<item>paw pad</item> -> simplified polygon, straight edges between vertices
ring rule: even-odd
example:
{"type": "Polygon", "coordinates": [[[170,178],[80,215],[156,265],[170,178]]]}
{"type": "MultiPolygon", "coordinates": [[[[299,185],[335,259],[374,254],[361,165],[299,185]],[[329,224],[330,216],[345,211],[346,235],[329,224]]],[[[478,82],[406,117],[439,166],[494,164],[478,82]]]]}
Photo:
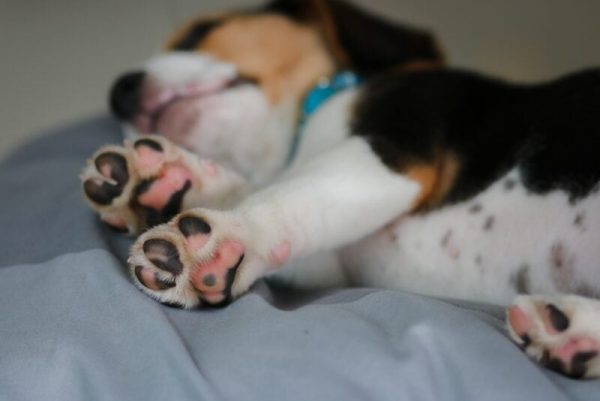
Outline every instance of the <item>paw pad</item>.
{"type": "Polygon", "coordinates": [[[100,205],[109,205],[116,197],[120,196],[129,179],[127,161],[124,156],[117,153],[107,152],[98,156],[95,161],[96,168],[103,178],[93,178],[87,179],[84,183],[84,191],[89,198],[100,205]]]}
{"type": "Polygon", "coordinates": [[[179,253],[175,245],[168,241],[163,239],[150,239],[143,243],[143,249],[144,253],[148,259],[150,261],[157,267],[174,275],[179,275],[183,270],[183,266],[179,258],[179,253]]]}

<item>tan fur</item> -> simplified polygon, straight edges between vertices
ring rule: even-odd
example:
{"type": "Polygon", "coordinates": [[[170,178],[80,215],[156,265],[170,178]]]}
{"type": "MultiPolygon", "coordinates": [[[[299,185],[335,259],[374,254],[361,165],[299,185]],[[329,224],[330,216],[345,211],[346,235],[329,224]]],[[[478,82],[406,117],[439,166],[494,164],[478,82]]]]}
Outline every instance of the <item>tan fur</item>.
{"type": "Polygon", "coordinates": [[[335,69],[335,63],[327,50],[316,29],[309,26],[298,24],[284,17],[276,15],[259,15],[257,16],[241,16],[233,17],[215,29],[202,41],[199,50],[211,54],[220,59],[235,64],[239,69],[240,73],[257,79],[272,103],[278,103],[286,95],[298,100],[319,78],[331,75],[335,69]]]}
{"type": "Polygon", "coordinates": [[[459,163],[456,157],[450,153],[445,153],[433,164],[416,164],[405,169],[405,175],[409,178],[417,182],[421,185],[421,190],[416,200],[415,200],[413,209],[418,211],[430,208],[441,202],[451,189],[457,175],[459,168],[459,163]]]}

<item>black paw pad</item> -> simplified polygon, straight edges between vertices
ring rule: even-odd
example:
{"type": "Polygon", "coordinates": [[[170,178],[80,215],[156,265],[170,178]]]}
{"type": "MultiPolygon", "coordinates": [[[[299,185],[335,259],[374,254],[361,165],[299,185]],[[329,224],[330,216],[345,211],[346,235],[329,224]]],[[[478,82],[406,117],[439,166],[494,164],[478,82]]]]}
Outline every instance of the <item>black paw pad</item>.
{"type": "Polygon", "coordinates": [[[210,226],[207,222],[200,218],[192,216],[186,216],[179,219],[178,226],[179,229],[185,237],[197,234],[210,234],[211,230],[210,226]]]}
{"type": "Polygon", "coordinates": [[[143,139],[137,140],[134,145],[134,149],[138,149],[141,147],[147,147],[157,152],[163,152],[163,148],[161,144],[155,141],[150,139],[145,138],[143,139]]]}
{"type": "Polygon", "coordinates": [[[134,270],[136,276],[140,283],[149,288],[154,287],[153,289],[164,290],[175,287],[176,283],[163,280],[155,273],[154,276],[154,281],[152,284],[146,283],[142,274],[144,267],[142,266],[136,266],[134,270]]]}
{"type": "Polygon", "coordinates": [[[143,250],[147,258],[157,267],[176,275],[180,274],[183,270],[183,266],[179,258],[179,253],[175,245],[166,240],[160,239],[149,239],[143,243],[143,250]]]}
{"type": "Polygon", "coordinates": [[[587,370],[587,363],[598,355],[598,352],[594,351],[587,352],[580,352],[574,355],[572,359],[571,364],[570,376],[576,378],[580,378],[584,376],[587,370]]]}
{"type": "Polygon", "coordinates": [[[96,169],[105,177],[111,179],[115,182],[107,182],[100,179],[89,179],[84,182],[83,188],[86,195],[93,201],[101,205],[109,205],[113,200],[121,194],[129,178],[126,159],[120,154],[110,152],[106,152],[98,156],[95,160],[96,169]]]}
{"type": "Polygon", "coordinates": [[[103,175],[116,181],[117,185],[123,187],[129,179],[127,164],[125,157],[117,153],[107,152],[98,156],[95,160],[95,165],[98,171],[103,175]]]}
{"type": "Polygon", "coordinates": [[[550,321],[552,325],[558,332],[562,332],[568,329],[570,323],[568,318],[562,311],[552,304],[548,304],[546,307],[550,321]]]}
{"type": "Polygon", "coordinates": [[[84,182],[83,189],[88,198],[97,203],[101,205],[108,205],[112,202],[114,198],[118,197],[122,192],[122,187],[118,185],[113,185],[107,182],[104,182],[93,179],[89,179],[84,182]]]}

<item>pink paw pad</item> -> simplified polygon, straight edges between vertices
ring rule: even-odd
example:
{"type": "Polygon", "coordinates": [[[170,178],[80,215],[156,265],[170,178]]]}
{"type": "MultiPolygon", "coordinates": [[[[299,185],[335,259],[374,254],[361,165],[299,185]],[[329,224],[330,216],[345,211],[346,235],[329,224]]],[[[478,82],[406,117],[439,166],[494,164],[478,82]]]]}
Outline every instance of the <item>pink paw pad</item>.
{"type": "Polygon", "coordinates": [[[135,166],[138,172],[142,175],[146,175],[152,171],[163,162],[164,156],[164,150],[161,144],[151,139],[144,138],[136,141],[134,145],[135,153],[135,166]]]}
{"type": "Polygon", "coordinates": [[[518,336],[523,338],[531,328],[531,321],[527,315],[522,309],[515,305],[510,305],[507,310],[507,321],[512,329],[518,336]]]}
{"type": "Polygon", "coordinates": [[[174,194],[183,190],[191,185],[192,176],[190,171],[182,166],[175,165],[165,167],[157,178],[147,184],[143,189],[137,200],[141,205],[153,208],[159,210],[164,208],[171,200],[174,194]]]}
{"type": "MultiPolygon", "coordinates": [[[[235,275],[244,255],[245,247],[237,241],[228,240],[220,243],[211,255],[210,260],[197,264],[191,273],[189,279],[193,287],[200,292],[202,299],[210,304],[218,304],[229,298],[231,288],[235,275]]],[[[177,226],[186,239],[188,249],[196,252],[201,251],[210,239],[211,227],[206,221],[198,217],[184,215],[177,221],[177,226]]]]}

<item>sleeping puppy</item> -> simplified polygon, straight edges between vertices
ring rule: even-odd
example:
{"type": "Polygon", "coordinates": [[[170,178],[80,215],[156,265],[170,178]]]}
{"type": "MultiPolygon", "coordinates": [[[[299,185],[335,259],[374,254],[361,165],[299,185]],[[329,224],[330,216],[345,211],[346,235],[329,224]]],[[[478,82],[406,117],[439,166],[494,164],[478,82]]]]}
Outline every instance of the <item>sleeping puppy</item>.
{"type": "Polygon", "coordinates": [[[399,26],[363,12],[351,4],[336,0],[290,1],[275,1],[260,9],[203,17],[190,23],[170,39],[165,52],[117,80],[109,96],[113,112],[136,137],[119,146],[104,146],[91,158],[81,177],[87,200],[111,228],[132,234],[143,232],[132,248],[129,262],[134,282],[140,289],[159,301],[184,307],[225,304],[245,293],[260,277],[272,276],[297,286],[364,285],[403,289],[428,295],[507,304],[508,329],[512,339],[532,357],[548,367],[574,377],[600,376],[600,302],[591,299],[600,293],[600,197],[598,193],[600,178],[600,70],[590,70],[538,85],[514,85],[469,72],[442,68],[443,56],[433,37],[425,31],[399,26]]]}

